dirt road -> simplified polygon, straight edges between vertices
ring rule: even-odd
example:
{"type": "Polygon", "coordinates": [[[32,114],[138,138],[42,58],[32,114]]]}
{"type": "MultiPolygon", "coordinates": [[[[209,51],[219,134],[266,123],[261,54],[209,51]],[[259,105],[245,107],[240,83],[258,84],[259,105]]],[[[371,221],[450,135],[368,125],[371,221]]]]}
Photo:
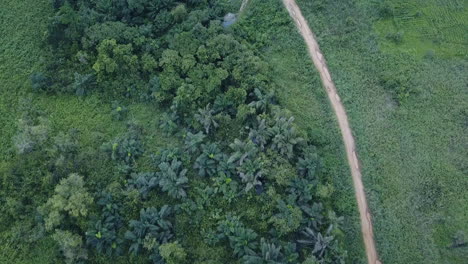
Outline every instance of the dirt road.
{"type": "Polygon", "coordinates": [[[283,0],[284,4],[306,43],[311,57],[315,66],[319,72],[323,84],[326,89],[328,96],[337,118],[345,146],[348,162],[350,167],[361,220],[361,228],[365,245],[366,254],[369,264],[380,264],[375,245],[370,211],[367,202],[362,181],[362,176],[359,161],[357,156],[355,143],[345,110],[333,82],[325,60],[321,52],[313,34],[295,1],[296,0],[283,0]]]}

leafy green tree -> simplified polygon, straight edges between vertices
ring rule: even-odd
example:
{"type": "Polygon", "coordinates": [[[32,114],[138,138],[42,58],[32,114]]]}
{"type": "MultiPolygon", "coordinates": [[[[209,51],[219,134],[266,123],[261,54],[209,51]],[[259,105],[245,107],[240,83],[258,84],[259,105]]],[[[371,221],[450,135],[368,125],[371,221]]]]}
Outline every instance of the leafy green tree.
{"type": "Polygon", "coordinates": [[[221,151],[215,142],[207,145],[206,144],[202,145],[203,152],[197,157],[194,165],[194,169],[198,170],[198,174],[203,177],[208,176],[214,176],[217,171],[217,166],[222,157],[221,151]]]}
{"type": "Polygon", "coordinates": [[[273,90],[265,94],[259,89],[255,88],[253,93],[251,95],[256,97],[256,100],[253,101],[248,105],[254,108],[259,112],[262,113],[267,112],[268,108],[268,106],[272,103],[274,96],[273,90]]]}
{"type": "Polygon", "coordinates": [[[83,177],[77,174],[70,174],[69,178],[62,179],[59,184],[55,188],[55,195],[48,199],[47,203],[39,209],[45,217],[45,226],[47,230],[51,230],[60,225],[66,215],[76,218],[85,217],[87,216],[89,208],[94,200],[85,187],[83,177]]]}
{"type": "Polygon", "coordinates": [[[283,116],[279,115],[275,118],[275,123],[272,127],[268,129],[268,133],[272,140],[271,144],[271,148],[277,151],[281,154],[289,158],[292,158],[294,153],[293,149],[295,145],[303,140],[298,136],[293,125],[294,117],[287,118],[283,116]]]}
{"type": "Polygon", "coordinates": [[[261,118],[257,117],[258,125],[256,129],[251,129],[249,133],[249,139],[254,143],[259,146],[261,150],[264,150],[265,146],[266,146],[270,139],[270,134],[269,136],[268,128],[266,124],[266,120],[261,118]]]}
{"type": "Polygon", "coordinates": [[[258,161],[260,160],[247,160],[247,161],[243,163],[240,167],[237,168],[238,172],[238,174],[242,182],[245,183],[245,192],[247,192],[253,188],[254,187],[263,185],[262,184],[261,179],[263,178],[264,174],[264,170],[263,170],[261,162],[258,161]]]}
{"type": "Polygon", "coordinates": [[[162,257],[166,262],[168,264],[180,264],[185,263],[187,256],[185,250],[181,247],[179,243],[175,242],[171,243],[165,243],[159,246],[159,252],[162,257]]]}
{"type": "Polygon", "coordinates": [[[300,175],[307,178],[310,182],[310,183],[315,185],[318,183],[318,179],[316,175],[321,166],[321,162],[317,152],[317,150],[314,146],[310,146],[304,150],[303,156],[299,158],[297,165],[298,169],[300,175]]]}
{"type": "Polygon", "coordinates": [[[303,239],[298,240],[298,243],[309,247],[313,248],[312,254],[318,258],[320,259],[323,258],[326,251],[330,246],[334,238],[333,236],[329,235],[331,231],[332,226],[331,226],[327,230],[324,236],[323,234],[319,232],[315,232],[315,231],[307,227],[301,232],[303,236],[303,239]]]}
{"type": "Polygon", "coordinates": [[[46,142],[49,137],[49,124],[48,120],[40,116],[37,120],[25,119],[20,119],[18,122],[18,134],[13,137],[13,142],[16,149],[19,154],[29,153],[39,148],[42,144],[46,142]]]}
{"type": "Polygon", "coordinates": [[[257,255],[258,254],[252,255],[247,255],[242,258],[244,264],[281,264],[285,263],[283,255],[281,251],[281,246],[277,246],[273,243],[269,243],[263,238],[261,238],[260,247],[261,253],[257,255]]]}
{"type": "Polygon", "coordinates": [[[96,83],[95,82],[95,76],[92,74],[82,74],[75,72],[74,75],[74,81],[72,85],[72,88],[76,95],[81,96],[85,95],[91,90],[95,87],[96,83]]]}
{"type": "Polygon", "coordinates": [[[185,149],[190,153],[197,153],[199,149],[199,147],[206,137],[207,136],[200,131],[198,133],[194,134],[190,132],[187,133],[185,137],[184,146],[185,144],[185,149]]]}
{"type": "Polygon", "coordinates": [[[228,162],[237,164],[238,165],[243,165],[244,162],[257,156],[258,150],[255,145],[250,141],[242,141],[236,138],[234,142],[229,145],[233,152],[229,158],[228,162]]]}
{"type": "Polygon", "coordinates": [[[173,227],[168,218],[172,215],[172,208],[167,205],[165,205],[159,210],[153,207],[145,209],[141,209],[140,214],[140,220],[131,220],[129,225],[130,229],[125,234],[125,238],[129,240],[131,244],[129,251],[134,254],[138,254],[142,249],[144,247],[150,250],[154,249],[157,245],[168,242],[173,236],[173,227]]]}
{"type": "Polygon", "coordinates": [[[78,263],[87,259],[88,258],[86,250],[83,247],[83,243],[82,239],[79,235],[71,233],[70,231],[65,231],[57,229],[51,237],[56,241],[59,246],[60,250],[65,258],[65,263],[69,264],[78,263]]]}
{"type": "Polygon", "coordinates": [[[40,72],[36,72],[38,73],[33,73],[30,78],[31,82],[32,88],[34,91],[47,91],[47,90],[51,85],[51,80],[42,73],[40,72]]]}
{"type": "Polygon", "coordinates": [[[270,218],[269,222],[272,223],[279,235],[283,236],[295,231],[300,227],[303,216],[300,208],[292,204],[285,204],[287,203],[279,199],[277,206],[278,211],[275,215],[270,218]]]}
{"type": "Polygon", "coordinates": [[[130,44],[117,44],[117,41],[114,39],[104,39],[99,45],[97,49],[98,54],[97,59],[93,66],[98,78],[98,81],[102,81],[111,76],[115,76],[119,74],[123,74],[138,71],[138,57],[133,54],[133,46],[130,44]]]}
{"type": "Polygon", "coordinates": [[[244,226],[240,221],[239,217],[233,216],[227,216],[225,220],[220,221],[217,229],[219,234],[217,238],[222,239],[227,238],[232,249],[234,250],[234,254],[239,257],[242,257],[246,255],[255,255],[255,251],[259,244],[255,241],[258,236],[253,230],[244,227],[244,226]]]}
{"type": "Polygon", "coordinates": [[[143,199],[147,199],[150,191],[155,188],[158,184],[158,177],[156,177],[155,173],[132,173],[131,176],[132,177],[128,180],[128,184],[129,188],[137,189],[143,199]]]}
{"type": "Polygon", "coordinates": [[[170,163],[164,162],[159,165],[160,172],[157,173],[158,178],[159,182],[159,185],[163,191],[168,193],[172,197],[178,199],[184,198],[188,195],[185,190],[188,184],[188,178],[186,177],[187,169],[182,169],[182,162],[175,159],[170,163]]]}
{"type": "Polygon", "coordinates": [[[201,109],[199,109],[197,114],[195,114],[195,118],[202,126],[205,130],[205,133],[208,134],[214,129],[218,127],[218,124],[214,116],[214,110],[211,109],[209,103],[205,108],[201,109]]]}
{"type": "Polygon", "coordinates": [[[185,18],[187,14],[187,10],[184,4],[179,4],[171,12],[173,17],[176,22],[180,22],[185,18]]]}
{"type": "Polygon", "coordinates": [[[220,172],[217,177],[214,177],[213,180],[214,181],[213,188],[214,193],[220,193],[223,195],[222,198],[230,203],[231,202],[235,199],[240,196],[239,188],[237,182],[231,178],[227,177],[224,173],[220,172]]]}
{"type": "Polygon", "coordinates": [[[111,193],[103,192],[97,203],[101,208],[102,212],[100,219],[95,222],[86,232],[86,240],[87,244],[96,249],[98,253],[104,253],[109,256],[114,255],[121,255],[123,240],[118,234],[123,225],[123,219],[120,214],[121,204],[115,200],[111,193]]]}

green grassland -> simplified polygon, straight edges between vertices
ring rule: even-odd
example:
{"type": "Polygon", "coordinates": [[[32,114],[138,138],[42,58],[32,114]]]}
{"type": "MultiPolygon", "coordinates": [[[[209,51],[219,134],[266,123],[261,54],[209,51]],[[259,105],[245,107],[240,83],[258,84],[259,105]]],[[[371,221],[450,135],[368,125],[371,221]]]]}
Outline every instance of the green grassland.
{"type": "Polygon", "coordinates": [[[375,24],[375,29],[381,39],[394,34],[401,34],[401,43],[396,43],[388,40],[379,42],[382,50],[389,53],[408,52],[420,57],[433,53],[439,56],[447,58],[455,56],[467,56],[468,34],[468,5],[466,1],[457,0],[447,1],[429,0],[431,1],[385,1],[385,6],[391,14],[378,20],[375,24]]]}
{"type": "MultiPolygon", "coordinates": [[[[421,25],[401,22],[401,17],[381,18],[382,6],[373,1],[311,1],[299,0],[299,4],[316,35],[329,65],[331,72],[348,113],[363,166],[363,178],[374,217],[375,236],[379,253],[384,263],[464,263],[468,257],[467,248],[449,248],[456,232],[468,233],[467,126],[468,92],[467,88],[466,33],[466,8],[461,1],[420,1],[402,6],[404,11],[410,14],[420,11],[419,24],[431,20],[431,24],[421,25]],[[393,30],[405,31],[400,44],[393,43],[385,36],[393,30]],[[423,32],[430,29],[436,32],[427,37],[423,32]],[[440,42],[434,45],[433,36],[440,36],[440,42]],[[430,50],[436,51],[428,56],[423,56],[430,50]],[[456,20],[449,23],[448,18],[456,20]]],[[[399,6],[404,1],[385,1],[392,6],[399,6]]]]}

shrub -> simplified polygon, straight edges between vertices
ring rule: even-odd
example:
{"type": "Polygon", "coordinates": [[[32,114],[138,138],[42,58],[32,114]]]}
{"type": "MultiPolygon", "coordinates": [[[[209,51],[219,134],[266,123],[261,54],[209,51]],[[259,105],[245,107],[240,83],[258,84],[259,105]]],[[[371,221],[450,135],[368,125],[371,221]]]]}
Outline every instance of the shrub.
{"type": "Polygon", "coordinates": [[[185,251],[177,242],[172,242],[174,243],[166,243],[159,246],[159,253],[166,262],[168,264],[181,264],[185,262],[187,257],[187,255],[185,251]]]}
{"type": "Polygon", "coordinates": [[[68,231],[56,230],[52,237],[56,241],[59,246],[60,250],[65,258],[65,263],[70,264],[75,263],[79,263],[79,262],[87,259],[87,253],[83,246],[83,242],[81,237],[68,231]]]}
{"type": "Polygon", "coordinates": [[[159,165],[160,172],[157,173],[158,181],[159,181],[159,185],[163,191],[167,192],[171,197],[178,199],[184,198],[188,195],[185,190],[188,184],[188,179],[186,176],[188,170],[181,167],[182,163],[179,161],[174,159],[171,163],[165,162],[159,165]]]}
{"type": "Polygon", "coordinates": [[[88,213],[88,209],[91,205],[93,201],[92,197],[84,186],[84,182],[83,177],[77,174],[70,174],[69,178],[62,179],[55,189],[55,195],[48,199],[47,203],[40,207],[40,211],[45,217],[45,225],[47,230],[51,230],[61,224],[66,214],[74,218],[85,217],[88,213]]]}
{"type": "Polygon", "coordinates": [[[130,229],[125,234],[126,239],[130,240],[131,244],[129,251],[134,254],[138,254],[143,247],[151,251],[153,249],[159,244],[166,243],[173,237],[172,224],[168,219],[172,213],[172,208],[167,205],[165,205],[159,210],[153,207],[145,209],[141,209],[140,214],[140,220],[131,220],[129,225],[130,229]]]}
{"type": "Polygon", "coordinates": [[[31,82],[32,88],[34,91],[46,91],[51,85],[50,79],[40,72],[36,72],[38,73],[33,73],[30,78],[31,82]]]}
{"type": "Polygon", "coordinates": [[[279,235],[282,236],[295,231],[299,228],[302,220],[302,214],[301,209],[296,206],[291,204],[287,204],[283,201],[279,199],[277,206],[278,214],[277,212],[274,216],[270,218],[269,223],[272,223],[279,235]]]}

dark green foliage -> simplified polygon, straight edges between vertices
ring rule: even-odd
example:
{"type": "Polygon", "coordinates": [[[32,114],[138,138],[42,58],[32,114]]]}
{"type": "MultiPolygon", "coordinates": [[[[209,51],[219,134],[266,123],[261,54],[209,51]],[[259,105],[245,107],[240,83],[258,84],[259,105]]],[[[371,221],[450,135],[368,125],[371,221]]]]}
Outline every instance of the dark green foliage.
{"type": "Polygon", "coordinates": [[[298,243],[305,245],[309,247],[313,248],[312,252],[316,257],[320,259],[324,257],[325,252],[332,242],[334,238],[335,237],[328,235],[331,231],[332,226],[330,226],[330,228],[326,231],[325,235],[322,235],[322,233],[313,231],[313,230],[309,228],[305,228],[305,229],[302,233],[304,238],[299,240],[298,239],[298,243]]]}
{"type": "Polygon", "coordinates": [[[249,133],[249,139],[254,143],[259,146],[262,151],[270,140],[270,134],[268,128],[266,124],[266,120],[258,118],[258,125],[255,129],[251,129],[249,133]]]}
{"type": "Polygon", "coordinates": [[[38,91],[46,91],[49,87],[51,84],[50,79],[46,77],[43,73],[38,72],[31,75],[31,83],[33,90],[38,91]]]}
{"type": "Polygon", "coordinates": [[[115,100],[112,104],[112,115],[115,120],[119,120],[120,121],[124,119],[127,116],[128,112],[128,108],[116,101],[115,100]]]}
{"type": "Polygon", "coordinates": [[[141,209],[140,214],[140,220],[131,220],[129,224],[130,230],[125,233],[125,238],[131,242],[131,245],[129,251],[134,254],[138,254],[143,248],[150,250],[154,250],[158,244],[167,243],[173,236],[173,227],[168,218],[171,217],[172,212],[172,208],[166,205],[165,205],[159,210],[153,207],[145,209],[141,209]]]}
{"type": "Polygon", "coordinates": [[[185,149],[190,153],[197,153],[201,144],[204,140],[206,136],[201,131],[195,134],[194,134],[190,132],[187,133],[185,137],[185,149]]]}
{"type": "Polygon", "coordinates": [[[243,257],[243,263],[248,264],[280,264],[285,263],[283,259],[283,256],[281,252],[281,246],[277,246],[273,243],[269,243],[263,238],[262,237],[260,244],[260,248],[261,252],[257,255],[247,255],[243,257]]]}
{"type": "Polygon", "coordinates": [[[272,223],[279,235],[283,236],[292,232],[296,231],[299,227],[303,218],[302,213],[300,208],[293,204],[285,204],[287,203],[279,199],[277,206],[277,213],[271,218],[270,218],[269,222],[272,223]]]}
{"type": "Polygon", "coordinates": [[[257,159],[258,160],[248,160],[241,165],[241,166],[237,168],[238,174],[241,180],[245,185],[245,192],[247,192],[253,188],[257,186],[261,186],[262,184],[261,179],[263,178],[264,174],[264,170],[263,170],[261,162],[257,159]]]}
{"type": "Polygon", "coordinates": [[[182,169],[182,162],[175,159],[170,163],[164,162],[159,165],[160,172],[157,173],[158,181],[159,181],[159,185],[163,191],[168,193],[172,197],[178,199],[185,198],[187,195],[186,190],[188,183],[188,178],[186,177],[187,169],[182,169]]]}
{"type": "Polygon", "coordinates": [[[281,154],[289,158],[293,158],[294,146],[302,141],[302,138],[299,138],[293,125],[294,118],[290,117],[288,118],[278,113],[275,118],[273,126],[268,129],[268,134],[271,139],[271,148],[277,151],[281,154]]]}
{"type": "Polygon", "coordinates": [[[267,94],[263,94],[261,90],[257,88],[255,88],[253,94],[256,98],[257,99],[248,104],[250,105],[249,106],[254,108],[258,111],[256,112],[262,113],[267,112],[269,106],[273,101],[274,97],[274,93],[270,90],[267,94]]]}
{"type": "Polygon", "coordinates": [[[127,133],[115,139],[111,142],[105,144],[101,147],[105,152],[109,153],[112,160],[117,161],[125,172],[131,170],[137,158],[143,154],[143,145],[141,141],[141,132],[140,128],[133,124],[129,124],[127,133]]]}
{"type": "Polygon", "coordinates": [[[317,149],[313,146],[309,146],[303,151],[303,156],[299,158],[297,165],[299,173],[302,177],[304,177],[312,184],[316,185],[318,181],[318,179],[316,173],[320,170],[321,166],[321,162],[319,157],[317,153],[317,149]]]}
{"type": "Polygon", "coordinates": [[[143,199],[146,199],[148,196],[150,191],[158,185],[158,181],[159,181],[155,174],[156,173],[132,173],[131,177],[132,178],[128,180],[128,186],[137,190],[140,194],[143,199]]]}
{"type": "Polygon", "coordinates": [[[202,145],[202,152],[197,158],[194,164],[194,169],[198,170],[198,175],[205,177],[211,177],[215,175],[217,171],[218,162],[219,163],[223,156],[219,148],[216,143],[212,143],[207,145],[202,145]]]}
{"type": "Polygon", "coordinates": [[[159,127],[168,135],[170,135],[176,133],[178,128],[178,122],[179,118],[175,112],[171,112],[173,113],[163,113],[160,120],[160,125],[159,127]]]}
{"type": "Polygon", "coordinates": [[[72,85],[73,90],[75,91],[76,95],[82,96],[88,93],[88,92],[94,88],[95,84],[95,79],[94,75],[90,74],[85,74],[83,75],[75,72],[74,75],[74,81],[72,85]]]}
{"type": "Polygon", "coordinates": [[[97,203],[100,206],[102,211],[100,219],[95,222],[86,232],[86,241],[88,245],[96,249],[97,253],[104,253],[109,256],[114,255],[120,255],[122,252],[122,247],[123,239],[119,236],[119,231],[123,226],[123,219],[120,214],[120,210],[121,204],[115,201],[114,197],[110,193],[103,192],[97,203]]]}
{"type": "Polygon", "coordinates": [[[195,119],[201,124],[204,129],[206,134],[211,134],[209,133],[219,126],[218,125],[213,115],[214,113],[215,112],[211,109],[209,103],[205,108],[201,109],[199,109],[197,114],[195,114],[195,119]]]}
{"type": "Polygon", "coordinates": [[[248,141],[244,142],[236,138],[234,142],[229,145],[233,152],[229,158],[229,163],[234,163],[238,165],[243,165],[244,162],[250,159],[255,158],[258,152],[258,150],[254,144],[252,143],[254,142],[248,141]]]}
{"type": "Polygon", "coordinates": [[[221,239],[227,238],[231,247],[233,250],[235,255],[241,257],[247,255],[255,255],[255,251],[259,244],[255,241],[258,235],[252,230],[244,227],[244,225],[240,222],[239,217],[232,216],[228,216],[225,220],[219,222],[217,230],[219,234],[218,238],[221,239]]]}

